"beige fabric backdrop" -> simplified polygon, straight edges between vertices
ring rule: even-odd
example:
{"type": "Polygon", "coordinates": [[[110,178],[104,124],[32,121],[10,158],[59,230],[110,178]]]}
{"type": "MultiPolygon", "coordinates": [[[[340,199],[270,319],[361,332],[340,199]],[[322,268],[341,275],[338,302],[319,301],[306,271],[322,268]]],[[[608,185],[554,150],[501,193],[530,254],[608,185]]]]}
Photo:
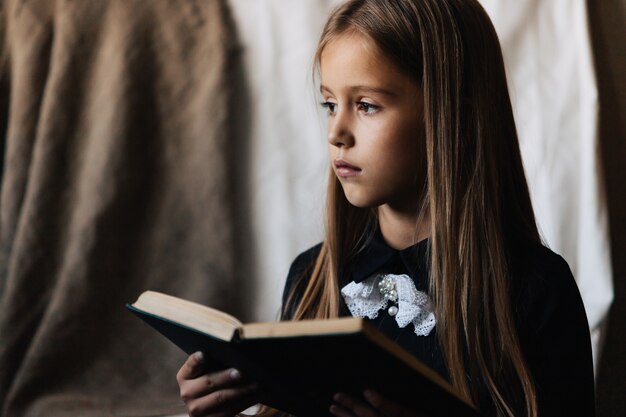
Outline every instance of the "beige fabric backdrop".
{"type": "Polygon", "coordinates": [[[232,310],[235,287],[231,196],[229,164],[232,134],[228,118],[232,101],[230,71],[235,65],[235,32],[224,0],[175,1],[105,0],[9,0],[1,3],[0,39],[3,43],[0,81],[5,155],[0,206],[0,416],[132,416],[151,415],[182,410],[174,375],[186,356],[123,308],[145,289],[159,290],[232,310]]]}

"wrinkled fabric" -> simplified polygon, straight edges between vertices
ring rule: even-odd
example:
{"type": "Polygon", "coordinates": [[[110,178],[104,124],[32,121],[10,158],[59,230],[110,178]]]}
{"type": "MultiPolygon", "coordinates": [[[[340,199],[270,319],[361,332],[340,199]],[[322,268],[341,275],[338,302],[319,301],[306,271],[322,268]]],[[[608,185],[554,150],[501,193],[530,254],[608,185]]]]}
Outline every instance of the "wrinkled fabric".
{"type": "Polygon", "coordinates": [[[612,269],[608,228],[608,212],[603,180],[598,137],[598,94],[593,67],[586,2],[563,0],[526,0],[508,4],[492,0],[481,0],[493,21],[500,38],[509,76],[509,85],[519,133],[521,150],[540,232],[548,245],[567,260],[577,281],[585,306],[594,344],[594,361],[598,359],[603,325],[613,298],[612,269]]]}
{"type": "Polygon", "coordinates": [[[7,0],[1,4],[0,40],[2,44],[0,83],[4,156],[0,210],[0,416],[66,416],[153,415],[184,410],[179,399],[175,376],[186,355],[123,309],[125,303],[134,301],[142,290],[153,289],[232,311],[235,288],[230,151],[232,138],[229,117],[232,100],[230,73],[236,53],[234,26],[225,1],[64,0],[7,0]]]}
{"type": "MultiPolygon", "coordinates": [[[[501,39],[526,171],[539,225],[547,244],[569,262],[581,291],[596,343],[598,334],[612,300],[612,276],[607,224],[607,211],[597,150],[598,100],[589,41],[585,2],[564,0],[527,0],[512,2],[484,0],[483,4],[490,15],[501,39]]],[[[251,190],[250,210],[253,239],[247,252],[258,286],[254,294],[256,316],[267,320],[275,317],[284,279],[290,262],[297,253],[321,239],[324,186],[328,168],[323,112],[313,110],[316,101],[312,58],[320,32],[329,12],[340,1],[320,0],[300,0],[296,3],[277,0],[231,0],[245,50],[246,73],[254,103],[251,119],[253,145],[250,174],[246,180],[251,190]]]]}

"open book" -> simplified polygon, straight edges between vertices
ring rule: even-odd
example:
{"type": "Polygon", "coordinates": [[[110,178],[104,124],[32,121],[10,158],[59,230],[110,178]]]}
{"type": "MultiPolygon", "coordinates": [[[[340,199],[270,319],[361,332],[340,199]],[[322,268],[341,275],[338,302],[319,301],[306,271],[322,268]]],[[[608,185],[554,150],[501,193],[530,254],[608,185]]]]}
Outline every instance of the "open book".
{"type": "Polygon", "coordinates": [[[328,411],[335,393],[342,392],[359,395],[366,389],[372,389],[427,416],[465,417],[480,416],[475,409],[459,397],[444,379],[362,319],[349,317],[336,319],[274,322],[244,324],[232,316],[215,309],[157,292],[146,291],[128,308],[188,354],[203,350],[207,362],[217,369],[235,367],[250,379],[258,382],[261,391],[262,403],[279,410],[303,417],[317,417],[330,415],[328,411]]]}

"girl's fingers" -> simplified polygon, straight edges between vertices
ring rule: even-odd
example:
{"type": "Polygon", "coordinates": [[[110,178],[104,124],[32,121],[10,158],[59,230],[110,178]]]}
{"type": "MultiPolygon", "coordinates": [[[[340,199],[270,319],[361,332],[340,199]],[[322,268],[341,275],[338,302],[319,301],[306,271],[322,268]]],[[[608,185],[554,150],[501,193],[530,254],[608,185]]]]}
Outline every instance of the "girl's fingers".
{"type": "Polygon", "coordinates": [[[193,399],[186,403],[190,417],[203,416],[219,417],[224,416],[232,416],[258,403],[259,399],[257,394],[258,390],[256,384],[250,384],[241,387],[222,389],[211,393],[211,394],[193,399]]]}
{"type": "Polygon", "coordinates": [[[336,404],[332,404],[329,410],[332,415],[339,417],[356,417],[356,415],[341,406],[336,404]]]}
{"type": "Polygon", "coordinates": [[[193,379],[184,380],[179,383],[180,389],[180,397],[186,402],[192,399],[203,396],[222,389],[233,387],[243,382],[240,372],[234,368],[208,374],[202,375],[193,379]]]}
{"type": "Polygon", "coordinates": [[[235,369],[230,369],[207,373],[203,361],[203,355],[198,352],[190,356],[178,372],[177,377],[180,389],[180,397],[184,401],[190,416],[223,417],[232,416],[259,402],[257,385],[248,383],[243,379],[239,371],[235,369]]]}
{"type": "Polygon", "coordinates": [[[382,414],[386,416],[409,417],[421,417],[422,415],[415,412],[409,410],[393,402],[388,400],[378,393],[367,389],[364,393],[364,398],[373,408],[377,410],[382,414]]]}
{"type": "Polygon", "coordinates": [[[185,380],[193,379],[199,376],[203,373],[203,363],[204,357],[202,352],[195,352],[194,354],[190,355],[186,361],[182,366],[178,372],[176,377],[178,382],[180,383],[185,380]]]}
{"type": "MultiPolygon", "coordinates": [[[[336,411],[340,413],[335,415],[342,417],[381,417],[381,414],[374,409],[367,403],[360,399],[343,393],[338,393],[332,398],[341,408],[337,407],[336,411]]],[[[331,413],[333,409],[331,405],[331,413]]]]}

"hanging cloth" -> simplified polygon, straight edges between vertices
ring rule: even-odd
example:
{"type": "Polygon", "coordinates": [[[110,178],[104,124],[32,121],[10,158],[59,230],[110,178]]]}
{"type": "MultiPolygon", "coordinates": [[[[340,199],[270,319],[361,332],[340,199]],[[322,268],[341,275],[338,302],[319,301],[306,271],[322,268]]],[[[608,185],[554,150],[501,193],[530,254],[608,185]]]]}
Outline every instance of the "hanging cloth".
{"type": "Polygon", "coordinates": [[[121,0],[67,1],[55,0],[6,0],[0,7],[0,112],[4,152],[0,210],[0,415],[56,416],[151,415],[183,412],[174,376],[186,356],[126,311],[123,304],[134,301],[140,292],[150,288],[232,311],[235,288],[234,263],[230,151],[231,72],[237,54],[233,24],[224,0],[172,1],[121,0]]]}

